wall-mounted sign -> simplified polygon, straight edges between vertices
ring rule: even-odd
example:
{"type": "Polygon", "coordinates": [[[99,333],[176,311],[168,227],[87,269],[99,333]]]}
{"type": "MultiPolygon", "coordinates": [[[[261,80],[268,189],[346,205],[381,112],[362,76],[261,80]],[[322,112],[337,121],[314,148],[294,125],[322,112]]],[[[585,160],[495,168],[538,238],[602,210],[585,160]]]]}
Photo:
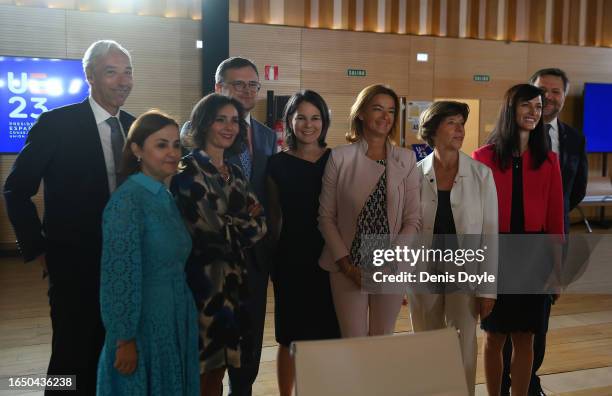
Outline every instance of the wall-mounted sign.
{"type": "Polygon", "coordinates": [[[265,80],[278,80],[279,78],[279,70],[278,65],[265,65],[265,80]]]}
{"type": "Polygon", "coordinates": [[[490,76],[488,75],[474,75],[473,78],[474,81],[479,82],[489,82],[490,80],[490,76]]]}
{"type": "Polygon", "coordinates": [[[347,69],[347,76],[352,77],[365,77],[366,75],[366,70],[358,69],[347,69]]]}
{"type": "Polygon", "coordinates": [[[88,97],[89,87],[83,72],[81,59],[55,59],[0,56],[0,153],[16,153],[20,151],[26,140],[29,130],[43,112],[72,103],[78,103],[88,97]]]}

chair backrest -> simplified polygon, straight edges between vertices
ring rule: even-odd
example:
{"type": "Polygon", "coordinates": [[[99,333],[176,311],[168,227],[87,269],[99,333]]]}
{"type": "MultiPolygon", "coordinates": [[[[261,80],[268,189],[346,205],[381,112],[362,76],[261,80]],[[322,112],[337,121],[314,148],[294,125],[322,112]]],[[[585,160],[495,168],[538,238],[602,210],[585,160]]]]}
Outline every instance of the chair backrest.
{"type": "Polygon", "coordinates": [[[451,328],[439,330],[400,335],[316,341],[302,341],[291,344],[296,367],[296,396],[349,396],[405,395],[468,396],[457,331],[451,328]]]}

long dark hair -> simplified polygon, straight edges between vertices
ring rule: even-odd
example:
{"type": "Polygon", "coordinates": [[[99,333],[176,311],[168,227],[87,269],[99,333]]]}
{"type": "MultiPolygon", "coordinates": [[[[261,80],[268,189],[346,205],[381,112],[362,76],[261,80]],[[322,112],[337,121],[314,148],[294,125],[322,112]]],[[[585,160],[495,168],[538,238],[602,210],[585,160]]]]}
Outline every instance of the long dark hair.
{"type": "MultiPolygon", "coordinates": [[[[531,100],[538,96],[543,97],[543,91],[535,86],[528,84],[519,84],[512,87],[505,93],[504,100],[495,128],[487,140],[487,143],[494,144],[495,155],[494,159],[501,170],[509,169],[514,153],[518,151],[520,146],[520,138],[518,125],[516,121],[516,110],[520,102],[531,100]]],[[[533,169],[538,169],[548,157],[549,147],[548,141],[545,132],[543,117],[541,117],[535,128],[529,135],[528,146],[532,159],[533,169]]]]}
{"type": "Polygon", "coordinates": [[[233,144],[226,150],[227,155],[237,154],[243,151],[247,140],[247,126],[244,120],[245,114],[244,108],[238,100],[216,93],[211,93],[203,98],[197,103],[192,111],[190,120],[191,128],[190,137],[195,147],[202,150],[206,145],[211,125],[213,124],[221,108],[227,105],[231,105],[236,108],[240,122],[239,125],[239,132],[235,139],[233,144]]]}
{"type": "Polygon", "coordinates": [[[294,132],[292,128],[292,124],[291,119],[296,112],[300,104],[304,102],[308,102],[317,108],[321,115],[322,126],[320,135],[318,139],[318,143],[320,147],[326,147],[326,137],[330,122],[330,116],[328,107],[325,101],[317,92],[310,90],[304,90],[293,95],[288,101],[285,107],[283,116],[286,142],[288,147],[295,150],[297,147],[297,140],[294,132]]]}
{"type": "Polygon", "coordinates": [[[169,125],[175,125],[178,131],[178,123],[166,114],[158,110],[153,109],[146,112],[141,115],[134,121],[129,130],[122,154],[122,163],[121,174],[126,177],[141,170],[141,165],[139,161],[132,151],[131,144],[134,143],[142,148],[146,139],[151,135],[169,125]]]}

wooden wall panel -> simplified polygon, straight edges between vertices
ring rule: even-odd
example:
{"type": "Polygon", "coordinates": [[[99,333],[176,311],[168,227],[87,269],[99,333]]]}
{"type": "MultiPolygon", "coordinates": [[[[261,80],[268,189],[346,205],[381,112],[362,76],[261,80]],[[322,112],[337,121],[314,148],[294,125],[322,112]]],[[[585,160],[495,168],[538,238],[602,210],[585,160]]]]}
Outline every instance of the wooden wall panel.
{"type": "Polygon", "coordinates": [[[447,35],[449,37],[459,37],[460,13],[460,0],[451,0],[447,2],[447,13],[446,11],[447,19],[446,17],[447,35]]]}
{"type": "Polygon", "coordinates": [[[485,122],[480,122],[480,138],[487,134],[485,127],[491,121],[490,108],[487,100],[499,100],[510,86],[525,80],[526,68],[527,44],[515,43],[506,44],[501,42],[454,39],[436,39],[434,84],[433,97],[455,97],[481,99],[482,103],[481,117],[485,122]],[[476,82],[473,78],[475,74],[489,75],[490,82],[476,82]]]}
{"type": "Polygon", "coordinates": [[[318,0],[319,14],[319,28],[325,28],[329,29],[333,28],[334,22],[334,0],[318,0]]]}
{"type": "Polygon", "coordinates": [[[407,15],[406,17],[407,29],[406,33],[415,35],[419,33],[419,18],[420,4],[420,0],[407,0],[407,5],[406,9],[407,15]]]}
{"type": "Polygon", "coordinates": [[[285,17],[284,24],[291,26],[306,26],[306,16],[309,12],[309,8],[308,10],[305,5],[310,4],[305,0],[293,0],[293,1],[285,3],[284,7],[285,17]]]}
{"type": "Polygon", "coordinates": [[[419,101],[429,101],[433,99],[434,75],[434,66],[436,61],[435,52],[435,46],[436,38],[429,37],[411,36],[409,63],[410,82],[407,96],[408,100],[419,101]],[[418,62],[416,58],[418,53],[427,53],[429,58],[427,62],[418,62]]]}
{"type": "Polygon", "coordinates": [[[276,95],[290,95],[300,90],[300,76],[302,28],[284,27],[260,25],[251,25],[236,23],[230,23],[230,56],[243,56],[253,61],[258,68],[262,85],[258,98],[258,104],[253,113],[256,118],[265,123],[266,117],[266,90],[274,90],[276,95]],[[264,71],[265,65],[279,65],[279,79],[275,81],[267,81],[264,77],[264,71]]]}
{"type": "Polygon", "coordinates": [[[565,121],[573,125],[579,126],[583,123],[579,116],[582,112],[581,96],[585,82],[612,82],[612,74],[610,74],[610,68],[612,64],[612,49],[603,49],[583,47],[539,44],[530,44],[527,66],[528,74],[545,67],[559,67],[566,72],[570,81],[570,90],[562,116],[565,121]]]}
{"type": "Polygon", "coordinates": [[[363,0],[364,7],[363,11],[364,19],[364,31],[376,32],[378,29],[378,0],[363,0]]]}
{"type": "Polygon", "coordinates": [[[612,0],[604,0],[603,9],[602,37],[602,41],[601,45],[607,47],[612,47],[612,0]]]}
{"type": "MultiPolygon", "coordinates": [[[[233,22],[378,32],[501,40],[540,42],[586,46],[612,46],[612,0],[229,0],[229,17],[233,22]]],[[[7,4],[31,7],[54,8],[111,13],[201,19],[201,0],[141,0],[135,1],[113,0],[0,0],[0,4],[7,4]]]]}
{"type": "MultiPolygon", "coordinates": [[[[193,105],[200,97],[201,78],[200,53],[195,46],[195,41],[199,38],[200,22],[188,19],[151,17],[124,14],[118,15],[104,13],[11,6],[0,6],[0,47],[4,55],[38,56],[80,59],[88,46],[94,41],[102,39],[115,39],[131,51],[134,68],[134,87],[124,109],[136,115],[154,106],[169,113],[181,123],[187,119],[193,105]],[[36,21],[26,25],[23,21],[36,21]]],[[[15,237],[6,216],[4,200],[0,197],[0,244],[14,244],[15,237]]],[[[15,155],[0,155],[0,184],[2,186],[14,161],[15,155]]],[[[43,208],[40,192],[34,199],[38,207],[43,208]]]]}
{"type": "Polygon", "coordinates": [[[434,97],[499,98],[512,84],[525,80],[525,60],[527,56],[527,44],[519,43],[505,43],[490,41],[481,41],[449,38],[436,40],[435,58],[434,97]],[[490,82],[474,82],[473,77],[476,73],[490,76],[490,82]]]}
{"type": "MultiPolygon", "coordinates": [[[[343,103],[349,106],[360,90],[369,85],[377,83],[389,84],[399,95],[408,95],[410,80],[409,67],[410,45],[410,37],[399,35],[337,31],[324,31],[304,28],[302,39],[302,87],[315,90],[322,94],[326,100],[331,97],[337,104],[343,103]],[[348,69],[366,70],[367,75],[363,77],[350,77],[346,74],[348,69]]],[[[335,117],[328,135],[333,142],[343,141],[346,130],[345,124],[335,117]]],[[[345,114],[343,110],[336,110],[335,114],[345,114]]]]}
{"type": "Polygon", "coordinates": [[[580,4],[581,0],[569,0],[569,22],[568,26],[569,32],[568,40],[567,44],[574,45],[579,45],[580,41],[579,40],[580,13],[580,4]]]}
{"type": "Polygon", "coordinates": [[[529,41],[544,42],[545,38],[546,18],[546,1],[533,1],[529,3],[529,41]]]}
{"type": "Polygon", "coordinates": [[[25,7],[19,7],[8,5],[0,5],[0,55],[22,55],[35,54],[41,57],[66,57],[66,52],[65,40],[66,30],[65,10],[25,7]]]}

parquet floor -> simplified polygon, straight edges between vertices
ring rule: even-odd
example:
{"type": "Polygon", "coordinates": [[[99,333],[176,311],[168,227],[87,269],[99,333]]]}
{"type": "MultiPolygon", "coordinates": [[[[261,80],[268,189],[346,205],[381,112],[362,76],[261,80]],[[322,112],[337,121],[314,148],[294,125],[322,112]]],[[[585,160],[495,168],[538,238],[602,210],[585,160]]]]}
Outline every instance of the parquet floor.
{"type": "MultiPolygon", "coordinates": [[[[541,370],[543,384],[548,395],[573,396],[595,396],[612,395],[612,295],[564,295],[553,308],[545,361],[541,370]]],[[[46,293],[46,281],[40,280],[40,271],[32,264],[23,264],[19,258],[0,258],[0,376],[44,373],[50,351],[51,330],[46,293]]],[[[276,355],[277,347],[274,336],[272,287],[269,290],[263,353],[259,376],[254,388],[254,394],[258,396],[276,395],[276,355]]],[[[411,332],[407,307],[402,307],[395,332],[411,332]]],[[[479,352],[479,366],[477,376],[477,395],[484,395],[482,357],[479,352]]],[[[42,392],[19,393],[0,390],[0,395],[42,395],[42,392]]],[[[479,337],[480,345],[483,337],[479,337]]]]}

